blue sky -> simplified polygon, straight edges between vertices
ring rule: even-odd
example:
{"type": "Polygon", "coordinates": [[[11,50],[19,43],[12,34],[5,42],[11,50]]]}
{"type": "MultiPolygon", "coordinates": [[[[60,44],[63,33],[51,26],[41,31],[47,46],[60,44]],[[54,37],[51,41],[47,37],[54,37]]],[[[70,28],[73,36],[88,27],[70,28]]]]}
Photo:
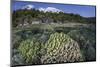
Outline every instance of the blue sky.
{"type": "Polygon", "coordinates": [[[63,12],[70,13],[78,14],[84,17],[95,17],[95,11],[96,13],[95,6],[85,6],[79,5],[65,4],[60,4],[50,3],[46,3],[34,2],[20,1],[13,1],[12,6],[12,10],[15,10],[20,9],[25,6],[28,5],[33,5],[35,9],[43,8],[52,7],[62,10],[63,12]]]}

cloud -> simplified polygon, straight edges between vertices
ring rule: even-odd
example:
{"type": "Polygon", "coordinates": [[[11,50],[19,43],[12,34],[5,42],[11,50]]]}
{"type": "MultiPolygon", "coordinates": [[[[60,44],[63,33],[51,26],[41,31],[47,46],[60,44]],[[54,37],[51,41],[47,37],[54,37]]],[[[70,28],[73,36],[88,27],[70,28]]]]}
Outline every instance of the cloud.
{"type": "Polygon", "coordinates": [[[34,8],[34,5],[26,5],[22,7],[22,9],[26,9],[30,10],[30,9],[34,8]]]}
{"type": "Polygon", "coordinates": [[[45,11],[45,8],[39,8],[39,11],[45,11]]]}
{"type": "Polygon", "coordinates": [[[51,7],[43,8],[42,7],[38,9],[41,11],[48,12],[55,12],[60,13],[58,12],[63,12],[63,11],[54,7],[51,7]]]}

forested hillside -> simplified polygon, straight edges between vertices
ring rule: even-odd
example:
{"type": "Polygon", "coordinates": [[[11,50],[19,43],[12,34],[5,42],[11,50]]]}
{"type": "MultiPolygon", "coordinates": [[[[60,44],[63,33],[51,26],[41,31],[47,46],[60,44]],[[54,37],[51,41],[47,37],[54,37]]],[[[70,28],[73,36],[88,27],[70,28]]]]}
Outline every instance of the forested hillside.
{"type": "Polygon", "coordinates": [[[32,21],[36,21],[40,23],[69,23],[73,22],[78,23],[95,23],[95,17],[91,17],[89,18],[83,17],[77,14],[70,13],[58,12],[59,13],[55,12],[45,12],[34,9],[29,10],[25,9],[24,10],[20,9],[19,10],[13,11],[12,15],[13,25],[15,27],[21,24],[24,25],[25,23],[28,24],[32,24],[36,23],[32,21]]]}

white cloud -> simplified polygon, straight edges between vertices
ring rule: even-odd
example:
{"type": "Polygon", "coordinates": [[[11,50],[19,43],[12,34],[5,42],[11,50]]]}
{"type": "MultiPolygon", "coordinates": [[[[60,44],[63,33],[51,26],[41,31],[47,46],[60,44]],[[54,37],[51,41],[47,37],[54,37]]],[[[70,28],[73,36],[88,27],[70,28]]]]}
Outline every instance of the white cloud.
{"type": "Polygon", "coordinates": [[[30,9],[34,8],[34,5],[26,5],[22,7],[22,9],[26,9],[30,10],[30,9]]]}
{"type": "Polygon", "coordinates": [[[64,12],[61,10],[53,7],[41,8],[43,7],[39,8],[40,11],[49,12],[55,12],[59,13],[60,12],[64,12]]]}
{"type": "Polygon", "coordinates": [[[39,8],[39,11],[45,11],[45,8],[39,8]]]}

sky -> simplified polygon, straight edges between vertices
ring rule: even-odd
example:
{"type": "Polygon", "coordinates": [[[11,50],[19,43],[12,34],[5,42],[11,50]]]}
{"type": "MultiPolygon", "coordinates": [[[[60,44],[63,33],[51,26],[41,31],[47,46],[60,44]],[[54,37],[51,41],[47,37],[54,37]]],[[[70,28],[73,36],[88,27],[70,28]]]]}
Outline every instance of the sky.
{"type": "Polygon", "coordinates": [[[96,8],[95,10],[96,7],[94,6],[84,5],[86,6],[80,5],[66,4],[61,4],[53,3],[49,3],[35,2],[21,1],[13,1],[12,4],[12,10],[16,10],[21,9],[28,5],[29,5],[33,8],[37,9],[41,8],[46,10],[47,9],[51,9],[47,7],[52,7],[53,8],[52,11],[55,7],[55,11],[56,9],[59,10],[60,10],[66,13],[68,13],[79,14],[80,16],[87,17],[95,17],[96,8]]]}

